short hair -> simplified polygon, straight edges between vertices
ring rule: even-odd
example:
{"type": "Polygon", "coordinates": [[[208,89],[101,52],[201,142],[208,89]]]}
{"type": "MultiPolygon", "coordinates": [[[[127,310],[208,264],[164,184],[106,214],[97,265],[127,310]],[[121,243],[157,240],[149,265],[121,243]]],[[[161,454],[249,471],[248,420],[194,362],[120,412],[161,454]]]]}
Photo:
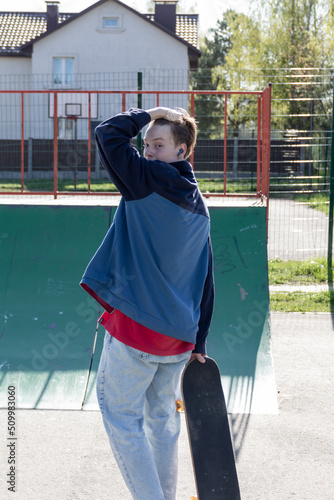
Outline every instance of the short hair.
{"type": "Polygon", "coordinates": [[[187,147],[187,151],[185,156],[185,160],[190,157],[195,147],[197,136],[197,125],[195,119],[188,114],[188,112],[181,108],[176,108],[183,113],[183,117],[181,122],[171,121],[164,118],[158,118],[153,121],[150,125],[169,125],[171,130],[171,134],[175,144],[185,143],[187,147]]]}

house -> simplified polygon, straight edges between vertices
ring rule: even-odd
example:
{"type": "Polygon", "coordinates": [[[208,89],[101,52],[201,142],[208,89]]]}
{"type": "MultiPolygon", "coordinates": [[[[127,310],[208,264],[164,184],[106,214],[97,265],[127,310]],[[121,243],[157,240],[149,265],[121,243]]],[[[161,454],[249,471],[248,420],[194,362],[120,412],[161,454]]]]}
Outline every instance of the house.
{"type": "MultiPolygon", "coordinates": [[[[60,119],[65,117],[65,106],[80,100],[80,94],[75,94],[75,90],[133,90],[138,89],[139,75],[142,88],[146,90],[180,90],[188,88],[189,69],[196,69],[200,55],[198,48],[198,14],[176,14],[177,0],[155,0],[155,13],[142,14],[118,0],[100,0],[79,13],[61,13],[59,1],[46,1],[46,11],[42,13],[28,12],[0,12],[0,90],[25,90],[73,89],[73,93],[57,112],[60,119]]],[[[25,95],[25,136],[35,138],[52,138],[52,103],[48,94],[40,95],[25,95]]],[[[20,135],[18,95],[0,94],[0,105],[2,109],[0,120],[0,139],[18,139],[20,135]],[[8,128],[9,121],[14,123],[8,128]]],[[[119,109],[119,96],[98,95],[92,118],[99,122],[119,109]]],[[[59,120],[59,138],[73,137],[73,124],[59,120]]],[[[166,95],[159,104],[187,105],[185,96],[173,98],[173,104],[166,95]]],[[[152,96],[143,96],[143,108],[156,104],[152,96]]],[[[78,137],[84,138],[86,125],[78,123],[78,137]]],[[[132,95],[128,100],[127,107],[137,104],[137,95],[132,95]]],[[[82,97],[81,108],[85,108],[86,97],[82,97]]]]}
{"type": "MultiPolygon", "coordinates": [[[[189,70],[196,68],[200,54],[198,47],[198,15],[176,14],[177,0],[155,0],[155,13],[142,14],[118,0],[100,0],[79,13],[60,13],[59,1],[46,1],[46,11],[42,13],[0,12],[0,176],[7,179],[9,170],[12,177],[19,176],[22,165],[22,132],[24,140],[24,164],[30,178],[48,176],[52,165],[54,128],[54,107],[53,94],[47,90],[70,90],[74,92],[59,95],[57,106],[59,150],[59,163],[64,169],[86,165],[88,131],[87,94],[79,94],[77,90],[97,90],[91,97],[91,131],[101,121],[121,110],[121,95],[98,93],[107,90],[183,90],[188,88],[189,70]],[[32,90],[37,92],[24,95],[23,116],[21,94],[4,93],[8,90],[32,90]]],[[[160,105],[175,105],[187,107],[187,95],[161,96],[160,105]]],[[[156,96],[144,95],[141,104],[143,108],[156,106],[156,96]]],[[[127,95],[126,108],[139,105],[138,95],[127,95]]],[[[95,154],[95,164],[98,169],[98,159],[95,154]]]]}
{"type": "Polygon", "coordinates": [[[177,0],[155,0],[155,12],[151,14],[142,14],[118,0],[100,0],[78,14],[59,13],[59,1],[46,1],[47,11],[43,13],[17,12],[0,12],[0,76],[3,88],[5,78],[14,75],[31,75],[30,82],[38,83],[37,75],[52,75],[52,81],[43,80],[43,84],[74,84],[76,75],[91,74],[137,72],[147,68],[169,70],[185,70],[196,68],[200,54],[198,47],[198,15],[176,14],[177,0]]]}

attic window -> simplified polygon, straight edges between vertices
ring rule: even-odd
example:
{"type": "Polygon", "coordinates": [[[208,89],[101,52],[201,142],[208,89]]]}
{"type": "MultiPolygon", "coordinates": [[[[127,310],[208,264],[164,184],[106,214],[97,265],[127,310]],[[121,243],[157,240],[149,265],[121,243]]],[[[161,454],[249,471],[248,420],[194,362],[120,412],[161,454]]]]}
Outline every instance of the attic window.
{"type": "Polygon", "coordinates": [[[103,33],[120,33],[124,31],[122,19],[122,16],[114,16],[110,17],[104,16],[100,18],[99,26],[97,29],[98,32],[103,33]]]}
{"type": "Polygon", "coordinates": [[[120,28],[120,22],[119,17],[104,17],[103,20],[103,28],[106,29],[116,29],[120,28]]]}

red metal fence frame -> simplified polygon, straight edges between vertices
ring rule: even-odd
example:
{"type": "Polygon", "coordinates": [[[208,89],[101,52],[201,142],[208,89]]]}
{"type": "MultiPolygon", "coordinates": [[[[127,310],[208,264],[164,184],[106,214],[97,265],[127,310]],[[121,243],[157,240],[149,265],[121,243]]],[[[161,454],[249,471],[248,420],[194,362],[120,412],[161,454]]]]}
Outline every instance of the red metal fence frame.
{"type": "MultiPolygon", "coordinates": [[[[38,195],[53,195],[56,200],[59,194],[84,195],[101,195],[101,192],[91,192],[91,94],[122,94],[122,111],[126,111],[126,96],[132,94],[151,94],[156,95],[156,105],[159,106],[160,95],[190,95],[190,115],[195,117],[195,95],[219,95],[224,96],[224,183],[224,193],[210,193],[203,196],[230,197],[257,197],[266,201],[268,208],[269,198],[270,157],[271,117],[271,86],[270,84],[262,91],[208,91],[202,90],[198,91],[192,90],[76,90],[0,90],[0,94],[21,94],[21,192],[16,194],[28,195],[37,193],[24,191],[24,94],[46,94],[53,95],[54,101],[53,132],[53,165],[54,183],[53,192],[47,191],[38,191],[38,195]],[[77,93],[88,94],[88,192],[66,192],[58,191],[58,149],[57,106],[58,94],[77,93]],[[229,95],[253,95],[258,96],[257,129],[257,193],[236,194],[228,193],[226,188],[227,180],[227,99],[229,95]]],[[[0,194],[14,195],[13,191],[4,191],[0,194]]],[[[104,195],[115,195],[115,192],[105,192],[104,195]]],[[[194,158],[192,154],[191,164],[194,158]]]]}

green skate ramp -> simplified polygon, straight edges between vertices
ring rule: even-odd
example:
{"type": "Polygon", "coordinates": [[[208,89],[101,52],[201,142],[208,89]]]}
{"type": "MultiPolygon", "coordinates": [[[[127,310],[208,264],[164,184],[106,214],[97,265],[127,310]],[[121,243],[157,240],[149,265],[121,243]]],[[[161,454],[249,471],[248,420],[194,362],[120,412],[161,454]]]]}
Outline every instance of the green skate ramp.
{"type": "MultiPolygon", "coordinates": [[[[79,281],[86,266],[105,234],[115,211],[115,207],[63,206],[2,206],[0,208],[0,305],[1,309],[0,342],[0,407],[7,407],[7,386],[15,386],[17,406],[21,408],[60,409],[97,409],[95,390],[96,373],[105,330],[96,324],[101,311],[94,301],[79,286],[79,281]],[[96,330],[97,342],[93,358],[92,353],[96,330]]],[[[230,208],[211,208],[216,296],[214,317],[209,339],[208,354],[216,359],[220,367],[229,412],[244,413],[271,413],[277,411],[276,393],[270,346],[269,306],[267,267],[265,211],[263,207],[230,208]]]]}

